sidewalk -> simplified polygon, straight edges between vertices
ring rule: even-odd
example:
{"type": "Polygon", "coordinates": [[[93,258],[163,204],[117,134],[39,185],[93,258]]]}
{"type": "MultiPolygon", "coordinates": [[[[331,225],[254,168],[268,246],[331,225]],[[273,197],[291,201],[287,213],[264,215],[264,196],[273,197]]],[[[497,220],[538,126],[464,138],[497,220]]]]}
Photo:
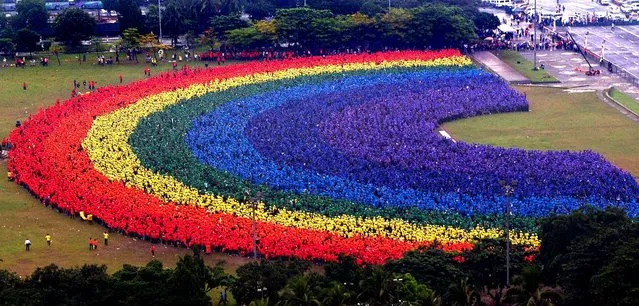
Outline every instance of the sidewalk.
{"type": "Polygon", "coordinates": [[[501,60],[489,51],[479,51],[472,54],[471,57],[481,64],[483,66],[491,70],[497,74],[509,83],[514,84],[526,84],[530,83],[530,80],[501,60]]]}

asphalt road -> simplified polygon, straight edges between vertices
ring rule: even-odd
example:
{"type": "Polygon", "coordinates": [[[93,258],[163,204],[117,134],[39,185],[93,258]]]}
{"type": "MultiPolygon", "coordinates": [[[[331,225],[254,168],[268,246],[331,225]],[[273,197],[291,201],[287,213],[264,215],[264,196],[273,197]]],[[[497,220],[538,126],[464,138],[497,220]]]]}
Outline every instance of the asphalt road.
{"type": "Polygon", "coordinates": [[[639,77],[639,26],[616,26],[614,31],[609,27],[574,27],[569,30],[578,44],[585,47],[589,51],[601,57],[602,46],[604,49],[604,58],[616,65],[623,68],[637,77],[639,77]]]}

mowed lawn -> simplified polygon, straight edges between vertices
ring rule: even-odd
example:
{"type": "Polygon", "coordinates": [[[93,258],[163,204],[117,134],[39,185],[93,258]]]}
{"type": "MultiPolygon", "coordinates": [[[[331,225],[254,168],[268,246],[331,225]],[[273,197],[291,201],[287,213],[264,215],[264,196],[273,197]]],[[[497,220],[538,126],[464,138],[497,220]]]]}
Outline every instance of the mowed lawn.
{"type": "Polygon", "coordinates": [[[602,154],[616,165],[632,173],[635,178],[639,176],[639,125],[599,100],[595,93],[568,93],[556,88],[526,87],[515,87],[520,91],[525,93],[530,103],[531,112],[500,114],[477,117],[447,123],[443,126],[456,139],[472,142],[508,147],[516,147],[541,150],[592,150],[602,154]]]}
{"type": "MultiPolygon", "coordinates": [[[[0,269],[8,269],[23,275],[30,274],[35,267],[55,263],[62,266],[80,265],[86,263],[108,264],[110,272],[115,272],[125,263],[144,265],[151,259],[149,242],[144,242],[114,233],[110,233],[110,246],[102,247],[102,234],[105,228],[95,224],[89,225],[78,218],[72,219],[45,207],[20,186],[6,181],[6,161],[0,161],[0,169],[3,177],[0,181],[0,269]],[[88,237],[98,237],[101,245],[96,252],[89,252],[88,247],[88,237]],[[31,252],[24,252],[24,241],[28,237],[33,243],[31,252]],[[44,236],[47,232],[52,235],[53,243],[51,248],[47,248],[44,236]]],[[[143,68],[148,65],[129,63],[102,67],[95,64],[95,54],[89,54],[87,62],[79,63],[71,56],[62,56],[62,66],[58,66],[55,58],[51,58],[50,67],[0,68],[0,138],[5,138],[14,127],[16,120],[23,120],[40,108],[54,104],[57,98],[64,100],[70,98],[74,78],[80,82],[93,80],[100,86],[119,83],[119,74],[122,73],[125,83],[144,78],[143,68]],[[22,89],[22,82],[27,82],[27,91],[22,89]]],[[[187,249],[156,245],[156,257],[169,266],[174,266],[178,255],[190,254],[187,249]]],[[[248,260],[244,258],[217,254],[205,257],[210,266],[221,260],[227,261],[227,268],[231,271],[248,260]]],[[[172,68],[170,64],[163,64],[152,68],[152,74],[172,68]]],[[[204,62],[189,63],[190,66],[203,66],[204,62]]]]}

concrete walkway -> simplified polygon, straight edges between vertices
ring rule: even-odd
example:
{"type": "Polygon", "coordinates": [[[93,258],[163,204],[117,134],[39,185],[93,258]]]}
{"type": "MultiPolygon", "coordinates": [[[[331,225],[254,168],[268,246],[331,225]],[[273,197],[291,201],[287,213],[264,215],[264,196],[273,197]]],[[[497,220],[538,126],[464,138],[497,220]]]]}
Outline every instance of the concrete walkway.
{"type": "Polygon", "coordinates": [[[471,55],[472,59],[473,58],[483,66],[491,70],[497,74],[501,77],[506,81],[512,84],[525,84],[530,83],[530,80],[517,71],[501,60],[492,53],[488,51],[478,51],[471,55]]]}

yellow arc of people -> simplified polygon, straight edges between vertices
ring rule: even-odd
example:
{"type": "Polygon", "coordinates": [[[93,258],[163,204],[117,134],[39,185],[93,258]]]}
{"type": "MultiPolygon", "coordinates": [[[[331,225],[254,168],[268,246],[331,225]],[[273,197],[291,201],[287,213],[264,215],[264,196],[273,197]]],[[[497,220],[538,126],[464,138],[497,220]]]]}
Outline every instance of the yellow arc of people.
{"type": "MultiPolygon", "coordinates": [[[[173,177],[156,173],[144,167],[128,142],[140,120],[171,105],[193,98],[235,87],[298,77],[363,70],[379,70],[393,68],[459,66],[473,65],[467,57],[460,56],[427,60],[403,60],[377,63],[373,62],[353,63],[295,68],[265,73],[258,73],[221,80],[216,79],[204,84],[198,84],[145,97],[128,106],[102,116],[97,117],[82,144],[97,171],[114,181],[122,181],[129,187],[136,187],[165,201],[186,205],[196,205],[212,212],[226,213],[250,219],[253,211],[251,206],[240,203],[237,199],[227,199],[207,193],[203,194],[196,189],[186,185],[173,177]]],[[[257,203],[256,218],[261,221],[270,222],[284,226],[331,232],[347,237],[358,235],[369,237],[382,237],[406,241],[420,242],[437,240],[443,243],[470,242],[503,236],[503,230],[495,228],[485,228],[480,226],[470,229],[463,229],[450,226],[411,223],[398,218],[388,219],[380,217],[368,218],[346,215],[330,217],[317,213],[298,211],[272,206],[267,209],[264,203],[257,203]]],[[[521,245],[538,246],[539,240],[536,234],[523,232],[510,232],[512,243],[521,245]]]]}

